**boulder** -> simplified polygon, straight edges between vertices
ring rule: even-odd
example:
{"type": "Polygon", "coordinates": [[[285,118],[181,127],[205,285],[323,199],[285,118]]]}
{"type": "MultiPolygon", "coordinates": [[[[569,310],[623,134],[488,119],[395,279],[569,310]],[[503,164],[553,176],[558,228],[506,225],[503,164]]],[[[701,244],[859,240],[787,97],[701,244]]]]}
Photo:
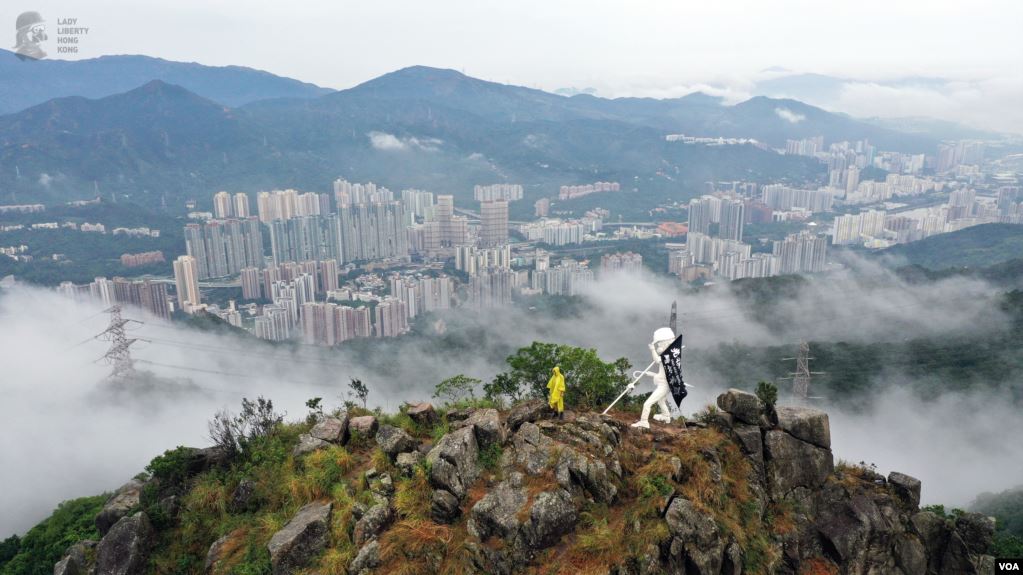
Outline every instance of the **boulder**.
{"type": "Polygon", "coordinates": [[[313,437],[328,442],[338,444],[343,444],[346,438],[349,423],[347,413],[341,417],[325,417],[316,423],[308,433],[313,437]]]}
{"type": "Polygon", "coordinates": [[[213,542],[208,550],[204,564],[204,572],[208,574],[213,573],[217,563],[223,559],[225,547],[231,536],[228,534],[213,542]]]}
{"type": "Polygon", "coordinates": [[[475,480],[480,472],[477,465],[478,447],[473,427],[465,427],[445,435],[427,455],[427,461],[431,468],[430,482],[434,487],[447,490],[459,500],[464,497],[469,487],[475,480]]]}
{"type": "Polygon", "coordinates": [[[379,425],[376,417],[368,415],[364,416],[354,417],[349,420],[348,427],[349,433],[356,433],[365,438],[372,438],[375,434],[379,425]]]}
{"type": "Polygon", "coordinates": [[[504,428],[500,420],[497,409],[477,409],[465,420],[466,424],[474,426],[477,442],[480,449],[484,449],[494,444],[502,445],[506,438],[504,428]]]}
{"type": "Polygon", "coordinates": [[[430,402],[421,402],[414,404],[410,404],[406,410],[406,414],[419,425],[428,427],[432,426],[437,422],[438,418],[435,408],[430,402]]]}
{"type": "Polygon", "coordinates": [[[380,557],[379,542],[375,539],[362,546],[358,553],[350,565],[348,571],[349,575],[362,575],[370,573],[381,564],[380,557]]]}
{"type": "Polygon", "coordinates": [[[978,513],[968,512],[957,517],[954,526],[954,530],[962,539],[971,555],[980,555],[986,553],[992,542],[995,529],[995,522],[993,518],[978,513]]]}
{"type": "Polygon", "coordinates": [[[721,572],[725,545],[721,538],[713,517],[699,512],[691,502],[681,497],[675,497],[669,505],[664,517],[671,535],[669,562],[672,566],[682,567],[682,572],[689,573],[690,569],[685,566],[690,565],[695,567],[694,573],[705,574],[716,574],[721,572]]]}
{"type": "Polygon", "coordinates": [[[895,542],[895,556],[897,564],[905,574],[921,574],[926,573],[928,565],[926,551],[919,538],[912,534],[904,533],[897,538],[895,542]]]}
{"type": "Polygon", "coordinates": [[[324,440],[314,437],[309,434],[301,434],[299,437],[299,442],[294,448],[292,453],[296,457],[321,449],[328,448],[331,444],[324,440]]]}
{"type": "Polygon", "coordinates": [[[528,474],[533,475],[541,474],[553,464],[556,460],[553,456],[556,449],[560,444],[543,434],[536,424],[527,422],[522,424],[514,436],[513,443],[516,463],[524,468],[528,474]]]}
{"type": "Polygon", "coordinates": [[[422,463],[424,456],[418,451],[411,451],[413,452],[400,453],[397,455],[395,464],[398,470],[404,475],[411,476],[415,473],[415,468],[422,463]]]}
{"type": "Polygon", "coordinates": [[[393,519],[393,513],[389,506],[385,504],[377,504],[370,508],[356,523],[353,533],[353,541],[356,546],[361,546],[372,539],[374,539],[386,528],[393,519]]]}
{"type": "Polygon", "coordinates": [[[763,441],[759,426],[743,424],[733,426],[732,431],[740,446],[744,454],[751,460],[759,474],[763,474],[764,466],[763,441]]]}
{"type": "Polygon", "coordinates": [[[573,531],[578,520],[578,513],[573,503],[571,495],[563,489],[553,491],[540,492],[535,498],[529,512],[529,519],[523,530],[526,542],[532,550],[541,550],[556,544],[561,537],[573,531]]]}
{"type": "Polygon", "coordinates": [[[777,406],[776,410],[778,427],[787,432],[796,438],[822,448],[830,449],[831,444],[828,414],[820,410],[805,407],[787,406],[777,406]]]}
{"type": "Polygon", "coordinates": [[[68,548],[62,559],[55,564],[53,571],[54,575],[88,575],[88,563],[86,555],[86,550],[96,545],[95,541],[82,541],[74,544],[68,548]]]}
{"type": "Polygon", "coordinates": [[[229,508],[232,513],[243,513],[247,511],[251,511],[255,507],[256,485],[255,481],[245,478],[239,481],[232,494],[229,508]]]}
{"type": "Polygon", "coordinates": [[[528,491],[521,486],[522,480],[522,473],[514,472],[508,480],[503,481],[475,504],[472,509],[468,525],[469,532],[482,541],[486,541],[490,537],[495,537],[509,541],[520,529],[519,512],[528,503],[528,491]]]}
{"type": "Polygon", "coordinates": [[[921,491],[921,481],[908,475],[893,471],[888,476],[887,481],[893,488],[897,496],[911,508],[915,509],[919,507],[921,491]]]}
{"type": "Polygon", "coordinates": [[[730,389],[717,397],[717,404],[719,408],[735,417],[738,420],[748,424],[758,425],[764,412],[765,407],[762,401],[754,394],[736,389],[730,389]]]}
{"type": "Polygon", "coordinates": [[[123,517],[112,526],[97,546],[96,557],[96,575],[141,575],[146,572],[150,549],[154,541],[154,532],[147,516],[142,511],[131,516],[123,517]]]}
{"type": "Polygon", "coordinates": [[[547,404],[540,400],[531,400],[516,404],[509,412],[507,418],[507,424],[509,431],[513,433],[518,430],[523,423],[533,423],[543,418],[546,413],[549,413],[549,408],[547,404]]]}
{"type": "Polygon", "coordinates": [[[764,441],[767,479],[769,491],[773,498],[780,499],[797,487],[813,489],[821,486],[833,470],[833,456],[829,450],[799,440],[782,430],[771,430],[766,433],[764,441]]]}
{"type": "Polygon", "coordinates": [[[389,425],[380,425],[376,434],[376,441],[381,450],[393,459],[399,453],[413,450],[417,447],[418,442],[402,429],[389,425]]]}
{"type": "Polygon", "coordinates": [[[431,516],[434,521],[440,523],[448,523],[453,521],[459,516],[461,512],[458,499],[448,491],[441,489],[435,489],[432,494],[431,501],[431,516]]]}
{"type": "Polygon", "coordinates": [[[119,488],[115,492],[106,502],[95,518],[95,524],[101,536],[105,535],[115,523],[139,506],[141,494],[144,484],[141,480],[133,479],[119,488]]]}
{"type": "Polygon", "coordinates": [[[605,463],[599,459],[590,457],[569,447],[564,447],[561,451],[555,469],[555,475],[561,487],[570,490],[573,483],[581,486],[596,502],[611,503],[616,499],[617,489],[605,463]]]}
{"type": "Polygon", "coordinates": [[[267,546],[271,559],[272,571],[274,575],[289,575],[301,569],[326,548],[329,536],[332,503],[313,502],[302,507],[282,529],[273,535],[267,546]]]}

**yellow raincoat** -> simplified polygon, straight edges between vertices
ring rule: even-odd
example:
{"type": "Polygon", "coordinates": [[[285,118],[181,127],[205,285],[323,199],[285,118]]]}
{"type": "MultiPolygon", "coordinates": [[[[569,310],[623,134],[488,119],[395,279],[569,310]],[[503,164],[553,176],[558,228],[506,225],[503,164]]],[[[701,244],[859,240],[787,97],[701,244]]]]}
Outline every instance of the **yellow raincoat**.
{"type": "Polygon", "coordinates": [[[566,387],[564,377],[561,373],[559,367],[554,367],[552,375],[547,385],[547,389],[550,391],[549,402],[550,407],[555,410],[560,414],[564,409],[564,394],[566,387]]]}

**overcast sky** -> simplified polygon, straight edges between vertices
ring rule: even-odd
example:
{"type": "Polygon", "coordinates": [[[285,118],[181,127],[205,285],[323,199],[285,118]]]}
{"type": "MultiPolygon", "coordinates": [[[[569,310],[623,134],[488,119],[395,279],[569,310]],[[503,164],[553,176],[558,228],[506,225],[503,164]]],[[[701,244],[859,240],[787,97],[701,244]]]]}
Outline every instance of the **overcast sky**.
{"type": "Polygon", "coordinates": [[[389,71],[416,64],[458,69],[481,78],[551,90],[563,87],[595,87],[604,96],[635,95],[676,96],[710,84],[737,100],[747,95],[762,70],[775,66],[871,81],[906,76],[941,76],[962,82],[936,94],[851,92],[848,104],[858,114],[902,115],[915,111],[962,118],[990,126],[998,123],[998,111],[1023,97],[1018,70],[1023,69],[1022,1],[1016,0],[976,0],[972,2],[909,0],[863,0],[856,2],[780,1],[596,0],[409,0],[270,2],[247,0],[187,0],[163,1],[113,0],[17,0],[0,6],[0,22],[8,21],[12,46],[16,16],[27,9],[41,12],[53,30],[60,18],[75,18],[90,31],[80,42],[80,57],[133,53],[214,65],[236,64],[253,67],[333,88],[346,88],[389,71]]]}

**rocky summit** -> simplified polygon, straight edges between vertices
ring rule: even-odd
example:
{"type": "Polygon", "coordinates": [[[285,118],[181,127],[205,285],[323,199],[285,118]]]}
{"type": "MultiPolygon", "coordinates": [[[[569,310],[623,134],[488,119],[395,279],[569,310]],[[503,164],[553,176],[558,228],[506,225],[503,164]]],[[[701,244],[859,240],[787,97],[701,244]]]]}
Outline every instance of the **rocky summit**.
{"type": "Polygon", "coordinates": [[[150,474],[131,481],[114,493],[95,519],[102,540],[74,542],[54,568],[55,575],[141,575],[145,573],[473,574],[504,575],[534,573],[645,575],[838,574],[947,575],[993,573],[995,560],[987,554],[995,527],[991,518],[966,512],[951,519],[919,508],[921,483],[899,471],[884,476],[869,468],[834,461],[827,413],[804,407],[766,406],[753,394],[731,389],[689,423],[657,424],[650,431],[630,428],[634,413],[568,413],[554,420],[539,402],[527,402],[505,410],[486,408],[437,409],[422,403],[397,416],[347,412],[300,424],[289,424],[227,456],[222,451],[180,448],[155,459],[150,474]]]}

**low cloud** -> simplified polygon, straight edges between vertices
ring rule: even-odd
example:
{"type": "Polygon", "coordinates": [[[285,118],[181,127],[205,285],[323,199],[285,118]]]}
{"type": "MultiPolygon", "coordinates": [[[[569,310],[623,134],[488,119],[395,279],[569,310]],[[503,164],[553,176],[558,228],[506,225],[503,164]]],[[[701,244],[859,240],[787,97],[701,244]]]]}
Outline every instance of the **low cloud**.
{"type": "Polygon", "coordinates": [[[807,116],[796,113],[786,108],[780,107],[774,109],[775,114],[782,119],[790,123],[796,124],[805,120],[807,116]]]}
{"type": "Polygon", "coordinates": [[[424,138],[410,137],[400,138],[392,134],[378,131],[371,131],[367,135],[373,148],[384,151],[396,151],[412,149],[418,149],[424,151],[437,151],[443,142],[442,140],[434,138],[424,138]]]}

